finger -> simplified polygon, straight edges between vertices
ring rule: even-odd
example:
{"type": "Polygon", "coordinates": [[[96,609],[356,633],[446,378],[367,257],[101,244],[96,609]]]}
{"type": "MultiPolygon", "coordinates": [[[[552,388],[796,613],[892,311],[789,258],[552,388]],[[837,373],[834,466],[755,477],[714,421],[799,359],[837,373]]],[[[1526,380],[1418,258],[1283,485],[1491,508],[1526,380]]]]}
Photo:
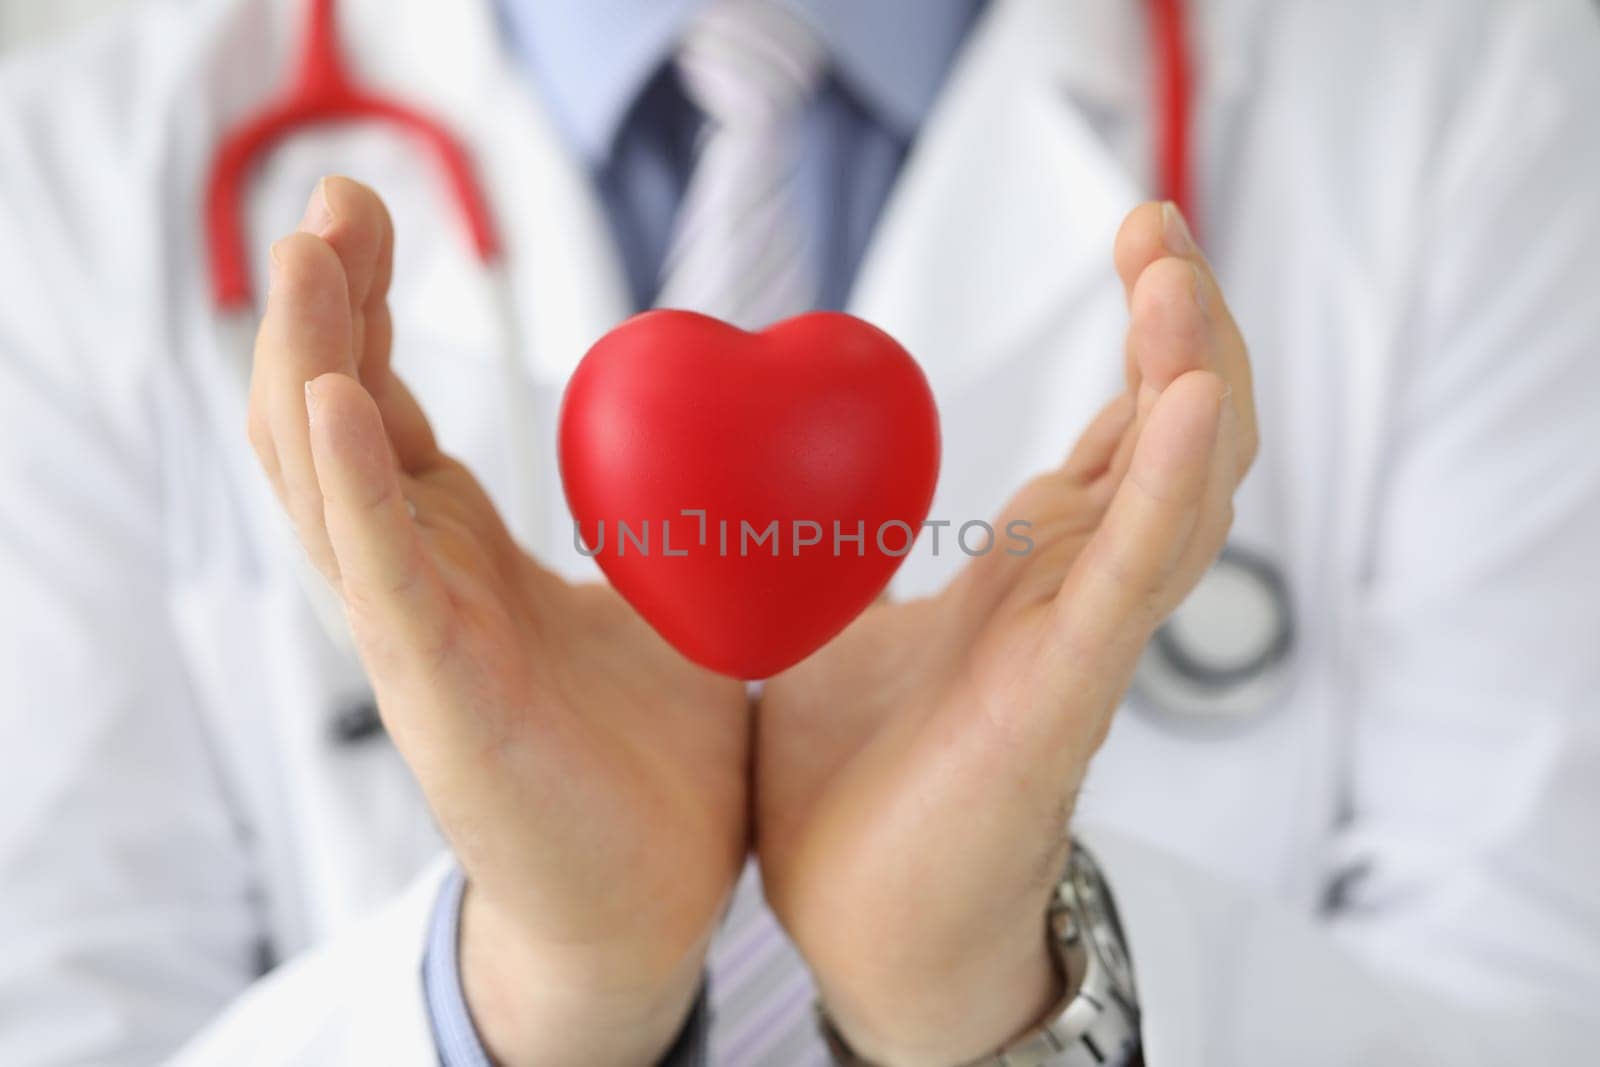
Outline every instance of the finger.
{"type": "Polygon", "coordinates": [[[1135,414],[1133,400],[1126,394],[1120,394],[1104,407],[1084,431],[1062,468],[1062,473],[1071,480],[1079,482],[1092,482],[1106,472],[1129,428],[1135,414]]]}
{"type": "Polygon", "coordinates": [[[967,562],[956,581],[973,589],[983,598],[973,604],[979,613],[987,613],[1000,598],[1017,592],[1016,579],[1027,573],[1027,588],[1018,595],[1042,600],[1054,595],[1075,542],[1073,535],[1092,526],[1105,502],[1104,475],[1133,417],[1133,405],[1126,394],[1119,394],[1091,420],[1061,467],[1029,480],[1007,503],[996,520],[996,528],[1011,531],[1013,523],[1021,521],[1030,537],[1037,538],[1043,548],[1020,553],[1009,551],[985,553],[967,562]],[[1090,509],[1083,508],[1085,498],[1092,502],[1090,509]]]}
{"type": "Polygon", "coordinates": [[[1239,484],[1238,458],[1239,444],[1239,416],[1231,404],[1223,403],[1217,447],[1214,449],[1201,508],[1195,527],[1178,565],[1161,611],[1163,618],[1187,596],[1215,561],[1226,540],[1234,518],[1234,497],[1239,484]]]}
{"type": "MultiPolygon", "coordinates": [[[[1123,285],[1125,300],[1131,312],[1133,303],[1133,291],[1139,277],[1150,264],[1168,254],[1162,239],[1162,205],[1158,202],[1147,202],[1134,209],[1123,221],[1114,243],[1113,260],[1123,285]]],[[[1129,394],[1137,394],[1140,379],[1138,363],[1130,347],[1125,349],[1125,382],[1129,394]]]]}
{"type": "Polygon", "coordinates": [[[351,307],[358,309],[385,298],[392,269],[392,228],[387,211],[379,198],[367,187],[349,178],[331,176],[321,179],[311,196],[299,230],[321,237],[331,246],[345,270],[351,307]]]}
{"type": "Polygon", "coordinates": [[[322,193],[336,221],[327,237],[345,266],[353,307],[360,380],[377,403],[386,430],[403,471],[419,474],[442,460],[433,431],[420,405],[395,373],[391,366],[393,323],[387,297],[393,279],[395,234],[391,216],[382,199],[368,186],[349,178],[334,176],[323,180],[322,193]]]}
{"type": "Polygon", "coordinates": [[[368,387],[377,405],[387,434],[401,468],[409,474],[420,476],[438,467],[446,458],[439,448],[429,422],[419,403],[401,379],[391,371],[381,376],[368,387]]]}
{"type": "Polygon", "coordinates": [[[1170,249],[1166,243],[1166,228],[1165,205],[1160,202],[1146,202],[1133,209],[1124,220],[1115,239],[1113,256],[1116,269],[1124,287],[1124,295],[1131,308],[1133,290],[1139,277],[1150,264],[1167,255],[1182,255],[1181,249],[1170,249]]]}
{"type": "Polygon", "coordinates": [[[1194,370],[1214,371],[1213,338],[1201,304],[1197,268],[1183,259],[1169,256],[1155,260],[1140,273],[1130,294],[1131,317],[1126,346],[1129,359],[1140,369],[1132,376],[1135,384],[1134,417],[1131,432],[1125,435],[1109,467],[1111,487],[1121,482],[1131,464],[1139,436],[1163,390],[1182,374],[1194,370]]]}
{"type": "Polygon", "coordinates": [[[331,372],[318,377],[305,386],[311,446],[321,492],[328,536],[341,576],[341,594],[364,652],[381,660],[425,665],[436,662],[448,646],[454,620],[450,599],[423,547],[375,401],[351,376],[331,372]]]}
{"type": "MultiPolygon", "coordinates": [[[[1140,325],[1148,326],[1148,310],[1153,304],[1158,307],[1171,302],[1174,295],[1163,291],[1176,280],[1171,269],[1146,280],[1146,272],[1155,264],[1173,254],[1167,244],[1165,204],[1148,201],[1131,211],[1120,228],[1114,246],[1114,262],[1123,284],[1131,321],[1124,353],[1126,390],[1135,400],[1134,432],[1125,436],[1109,467],[1114,485],[1124,475],[1131,460],[1139,429],[1147,418],[1162,383],[1145,390],[1140,357],[1142,347],[1137,343],[1140,325]]],[[[1179,294],[1183,292],[1183,280],[1178,278],[1179,294]]]]}
{"type": "Polygon", "coordinates": [[[388,372],[390,332],[387,297],[393,270],[394,231],[387,208],[372,189],[350,178],[331,176],[321,180],[308,209],[313,231],[324,237],[337,254],[345,270],[357,337],[354,346],[363,383],[370,386],[372,377],[388,372]]]}
{"type": "Polygon", "coordinates": [[[1209,369],[1222,376],[1232,390],[1232,401],[1240,416],[1240,473],[1251,465],[1257,449],[1257,421],[1248,348],[1228,306],[1212,267],[1197,245],[1187,223],[1174,203],[1146,203],[1129,214],[1118,234],[1114,256],[1132,315],[1137,319],[1147,273],[1167,259],[1180,259],[1192,265],[1197,275],[1196,292],[1209,334],[1208,364],[1160,361],[1160,353],[1135,347],[1132,330],[1124,362],[1130,391],[1136,391],[1140,381],[1154,370],[1161,370],[1159,388],[1178,375],[1194,369],[1209,369]]]}
{"type": "Polygon", "coordinates": [[[257,339],[252,377],[252,403],[259,413],[251,421],[264,427],[275,463],[268,469],[277,491],[312,562],[332,581],[337,581],[337,571],[323,524],[321,496],[310,454],[305,405],[305,383],[327,372],[355,373],[355,360],[352,348],[352,316],[343,266],[330,245],[314,234],[299,232],[274,245],[272,279],[266,310],[257,339]]]}
{"type": "Polygon", "coordinates": [[[1198,527],[1221,433],[1225,386],[1217,376],[1200,370],[1183,376],[1161,393],[1140,436],[1128,474],[1119,486],[1097,531],[1071,567],[1050,611],[1049,635],[1041,668],[1046,709],[1072,694],[1092,696],[1107,707],[1115,704],[1145,641],[1176,598],[1175,574],[1198,527]]]}

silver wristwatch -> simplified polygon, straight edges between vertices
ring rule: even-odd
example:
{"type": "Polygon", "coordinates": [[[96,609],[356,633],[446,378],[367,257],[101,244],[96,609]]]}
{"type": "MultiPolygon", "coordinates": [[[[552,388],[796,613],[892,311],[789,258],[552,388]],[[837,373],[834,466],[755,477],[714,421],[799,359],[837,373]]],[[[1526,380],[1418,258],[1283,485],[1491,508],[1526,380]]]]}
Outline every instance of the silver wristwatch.
{"type": "MultiPolygon", "coordinates": [[[[960,1067],[1119,1067],[1133,1062],[1139,1046],[1138,1010],[1131,963],[1112,898],[1096,863],[1081,845],[1075,841],[1046,915],[1057,966],[1065,980],[1066,993],[1037,1026],[995,1053],[969,1062],[960,1067]]],[[[822,1032],[835,1061],[845,1067],[872,1067],[848,1048],[819,1003],[817,1011],[822,1032]]]]}

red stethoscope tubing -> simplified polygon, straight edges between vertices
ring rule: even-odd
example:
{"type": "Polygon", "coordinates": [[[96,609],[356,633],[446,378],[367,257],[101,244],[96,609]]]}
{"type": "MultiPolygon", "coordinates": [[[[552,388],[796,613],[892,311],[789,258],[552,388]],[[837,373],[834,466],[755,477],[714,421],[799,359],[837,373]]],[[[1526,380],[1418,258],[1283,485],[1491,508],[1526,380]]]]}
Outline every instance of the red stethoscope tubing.
{"type": "Polygon", "coordinates": [[[1176,203],[1193,228],[1196,224],[1191,152],[1193,72],[1185,0],[1149,0],[1154,79],[1153,92],[1157,127],[1155,132],[1157,183],[1163,197],[1176,203]]]}
{"type": "Polygon", "coordinates": [[[214,304],[223,311],[246,309],[253,301],[244,230],[243,205],[247,184],[255,164],[281,141],[303,129],[334,122],[375,121],[389,123],[416,136],[438,162],[467,227],[475,252],[485,263],[497,260],[500,247],[487,201],[463,145],[437,121],[401,103],[361,88],[352,78],[337,42],[333,0],[309,0],[307,25],[298,71],[284,95],[222,138],[208,180],[205,217],[214,304]]]}
{"type": "MultiPolygon", "coordinates": [[[[222,137],[207,183],[205,220],[214,304],[223,311],[244,310],[253,304],[243,216],[244,197],[254,166],[281,141],[305,128],[331,123],[372,120],[388,123],[414,134],[440,165],[478,257],[487,264],[497,261],[501,249],[489,206],[463,145],[435,120],[406,105],[363,88],[353,80],[337,41],[333,0],[308,0],[307,24],[298,70],[284,95],[222,137]]],[[[1193,226],[1190,125],[1192,75],[1184,0],[1149,0],[1154,78],[1156,164],[1161,195],[1177,203],[1193,226]]]]}

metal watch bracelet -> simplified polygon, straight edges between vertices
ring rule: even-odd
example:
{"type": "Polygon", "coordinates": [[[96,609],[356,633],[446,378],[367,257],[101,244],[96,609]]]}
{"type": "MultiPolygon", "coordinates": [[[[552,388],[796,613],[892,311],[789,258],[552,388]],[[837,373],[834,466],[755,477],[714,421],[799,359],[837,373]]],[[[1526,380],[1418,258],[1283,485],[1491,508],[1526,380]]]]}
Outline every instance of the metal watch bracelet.
{"type": "MultiPolygon", "coordinates": [[[[1139,1045],[1138,1008],[1130,958],[1111,894],[1096,863],[1086,849],[1075,840],[1047,912],[1048,929],[1056,961],[1067,991],[1038,1025],[994,1053],[960,1065],[964,1067],[1121,1067],[1134,1061],[1139,1045]]],[[[845,1067],[876,1067],[850,1050],[819,1002],[816,1007],[819,1025],[835,1062],[845,1067]]]]}

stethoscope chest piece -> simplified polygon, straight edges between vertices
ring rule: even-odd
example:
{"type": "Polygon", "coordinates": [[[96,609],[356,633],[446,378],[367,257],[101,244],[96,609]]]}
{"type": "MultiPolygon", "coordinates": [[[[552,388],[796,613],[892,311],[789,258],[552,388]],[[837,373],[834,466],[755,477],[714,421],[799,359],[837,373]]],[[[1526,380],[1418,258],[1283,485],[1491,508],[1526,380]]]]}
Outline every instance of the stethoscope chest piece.
{"type": "Polygon", "coordinates": [[[1150,641],[1136,669],[1131,692],[1133,704],[1171,723],[1224,728],[1254,723],[1280,703],[1292,680],[1296,638],[1290,590],[1281,569],[1265,556],[1231,543],[1223,550],[1214,566],[1150,641]]]}

